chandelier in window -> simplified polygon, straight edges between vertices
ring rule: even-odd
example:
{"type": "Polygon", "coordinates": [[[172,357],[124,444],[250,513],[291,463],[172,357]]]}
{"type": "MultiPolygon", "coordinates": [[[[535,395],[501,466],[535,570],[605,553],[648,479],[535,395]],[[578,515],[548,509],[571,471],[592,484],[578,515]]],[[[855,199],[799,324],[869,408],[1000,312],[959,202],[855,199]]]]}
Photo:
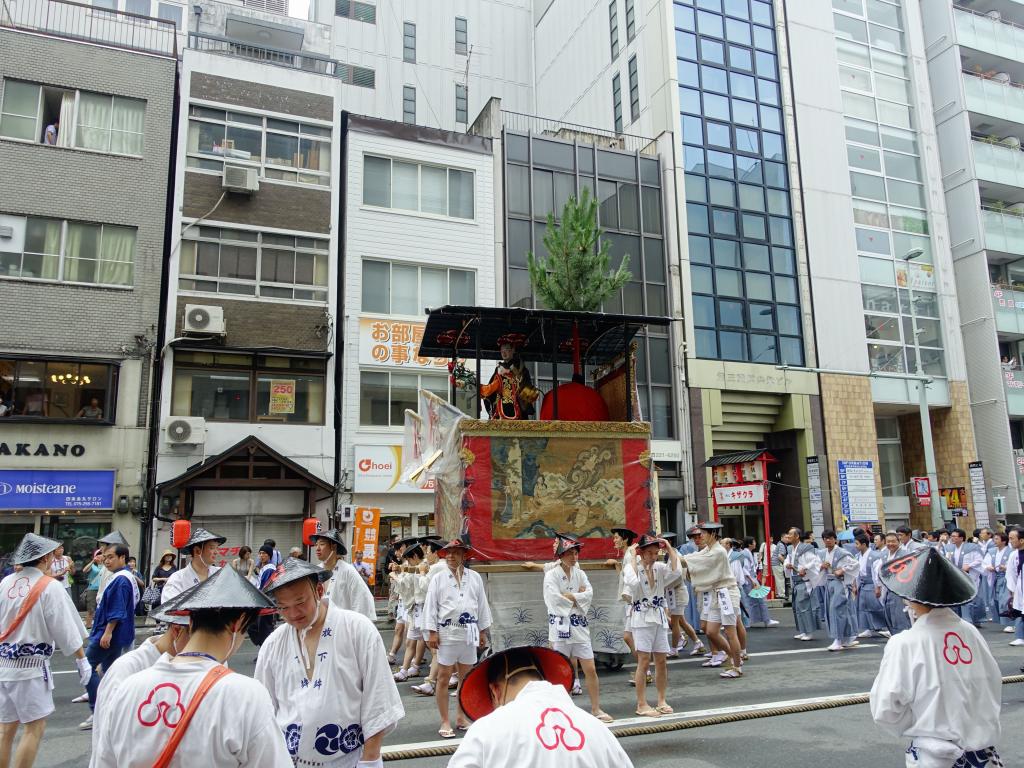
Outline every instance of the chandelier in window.
{"type": "Polygon", "coordinates": [[[56,384],[62,384],[83,386],[91,384],[91,378],[87,375],[82,375],[70,373],[64,374],[50,374],[51,381],[56,384]]]}

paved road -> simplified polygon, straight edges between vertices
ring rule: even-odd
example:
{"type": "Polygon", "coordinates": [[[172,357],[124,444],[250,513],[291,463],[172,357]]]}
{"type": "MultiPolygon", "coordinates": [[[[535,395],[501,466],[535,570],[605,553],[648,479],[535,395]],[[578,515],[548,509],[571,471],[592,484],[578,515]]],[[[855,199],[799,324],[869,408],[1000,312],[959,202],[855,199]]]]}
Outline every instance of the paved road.
{"type": "MultiPolygon", "coordinates": [[[[625,747],[637,768],[683,768],[773,766],[817,768],[835,756],[847,755],[842,761],[855,766],[902,766],[903,745],[880,734],[873,725],[866,704],[823,711],[748,721],[624,740],[625,747]]],[[[749,648],[752,656],[743,679],[726,681],[689,658],[669,662],[669,701],[679,713],[701,713],[706,710],[869,691],[884,647],[884,639],[867,641],[859,648],[838,653],[825,652],[826,639],[811,643],[794,642],[791,612],[781,610],[773,612],[784,624],[776,629],[751,629],[749,648]]],[[[57,711],[53,714],[37,764],[38,768],[79,768],[86,765],[91,735],[76,728],[89,712],[86,705],[68,703],[81,690],[69,661],[60,658],[55,665],[57,711]]],[[[412,695],[407,685],[400,686],[408,715],[386,742],[390,747],[438,741],[435,702],[412,695]]],[[[1024,683],[1004,687],[1002,752],[1008,768],[1024,764],[1024,683]]],[[[602,671],[602,705],[619,720],[631,717],[636,701],[628,682],[629,666],[620,671],[602,671]]],[[[990,628],[983,631],[1005,675],[1015,674],[1024,660],[1024,649],[1007,647],[1008,636],[990,628]]],[[[236,671],[252,674],[256,649],[247,643],[231,662],[236,671]]],[[[447,765],[447,758],[388,762],[398,768],[430,768],[447,765]]],[[[586,695],[576,701],[586,708],[586,695]]]]}

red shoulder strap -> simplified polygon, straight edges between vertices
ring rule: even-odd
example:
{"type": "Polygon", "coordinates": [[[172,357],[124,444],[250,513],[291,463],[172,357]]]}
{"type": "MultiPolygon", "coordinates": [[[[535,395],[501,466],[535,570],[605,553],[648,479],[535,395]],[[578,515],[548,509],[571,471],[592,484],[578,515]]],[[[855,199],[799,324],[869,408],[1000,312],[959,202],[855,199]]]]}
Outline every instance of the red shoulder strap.
{"type": "Polygon", "coordinates": [[[42,593],[50,582],[55,580],[48,575],[44,575],[34,583],[10,626],[5,629],[0,634],[0,642],[6,640],[20,625],[38,600],[42,593]]]}
{"type": "Polygon", "coordinates": [[[233,671],[222,665],[218,665],[207,672],[193,696],[182,717],[176,725],[170,739],[154,763],[153,768],[167,768],[188,728],[189,724],[199,705],[209,691],[218,681],[233,671]]]}

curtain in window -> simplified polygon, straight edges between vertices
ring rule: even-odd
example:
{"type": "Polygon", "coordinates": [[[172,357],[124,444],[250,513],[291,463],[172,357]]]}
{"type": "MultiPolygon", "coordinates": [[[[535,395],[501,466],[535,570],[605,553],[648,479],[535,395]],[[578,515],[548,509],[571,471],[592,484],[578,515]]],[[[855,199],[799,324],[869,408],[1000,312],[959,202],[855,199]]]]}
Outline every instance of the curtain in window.
{"type": "Polygon", "coordinates": [[[25,245],[21,276],[55,280],[59,277],[59,266],[62,223],[59,219],[29,218],[26,225],[25,245]]]}
{"type": "Polygon", "coordinates": [[[134,229],[123,227],[104,225],[102,233],[100,252],[100,260],[97,277],[97,282],[105,284],[120,285],[131,285],[133,280],[133,265],[136,234],[134,229]]]}
{"type": "Polygon", "coordinates": [[[76,144],[79,148],[108,151],[110,143],[111,97],[81,92],[80,94],[76,144]]]}
{"type": "Polygon", "coordinates": [[[57,146],[68,147],[72,146],[75,104],[75,92],[63,92],[62,97],[59,118],[59,128],[57,136],[57,146]]]}
{"type": "Polygon", "coordinates": [[[97,260],[99,251],[100,227],[96,225],[85,224],[80,222],[68,222],[67,237],[65,245],[64,272],[63,279],[67,281],[91,283],[96,282],[96,274],[97,260]]]}
{"type": "Polygon", "coordinates": [[[145,110],[145,104],[142,100],[113,97],[111,119],[110,151],[118,154],[141,155],[143,148],[143,141],[145,110]]]}

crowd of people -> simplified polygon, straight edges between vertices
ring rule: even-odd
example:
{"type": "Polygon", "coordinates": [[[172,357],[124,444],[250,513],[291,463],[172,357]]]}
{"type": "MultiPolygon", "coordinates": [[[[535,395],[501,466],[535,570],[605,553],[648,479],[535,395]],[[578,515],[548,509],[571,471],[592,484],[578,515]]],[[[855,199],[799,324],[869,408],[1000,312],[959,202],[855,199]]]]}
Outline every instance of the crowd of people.
{"type": "MultiPolygon", "coordinates": [[[[173,755],[202,753],[208,765],[381,767],[381,742],[406,714],[397,684],[409,682],[417,695],[434,697],[441,739],[467,732],[450,765],[490,767],[495,749],[518,743],[517,760],[532,765],[565,765],[546,752],[575,748],[564,739],[567,721],[594,755],[589,765],[630,766],[630,761],[605,726],[614,720],[603,708],[589,625],[595,590],[579,560],[584,544],[569,532],[554,537],[550,562],[521,567],[543,572],[542,591],[548,615],[548,648],[529,647],[487,652],[492,618],[482,577],[466,564],[478,554],[467,538],[416,537],[395,542],[385,565],[395,602],[395,633],[389,649],[375,625],[376,611],[366,569],[347,561],[343,534],[334,528],[313,536],[315,561],[282,556],[270,540],[253,555],[247,546],[223,568],[214,564],[226,538],[197,527],[179,552],[164,552],[148,584],[132,565],[127,543],[117,531],[105,538],[83,573],[93,593],[88,630],[70,598],[64,578],[72,571],[59,542],[28,533],[12,559],[16,569],[0,585],[0,660],[0,764],[10,757],[19,723],[25,726],[16,754],[17,766],[31,766],[53,704],[48,661],[56,649],[74,657],[92,715],[81,725],[93,733],[91,765],[166,766],[182,764],[173,755]],[[254,680],[226,668],[246,634],[259,647],[254,680]],[[143,595],[152,592],[157,632],[136,646],[134,616],[143,595]],[[535,740],[522,741],[521,724],[537,720],[535,740]],[[586,690],[589,712],[571,701],[586,690]],[[179,553],[188,563],[174,568],[179,553]]],[[[822,532],[820,547],[809,533],[792,528],[766,558],[753,539],[722,538],[722,524],[709,521],[689,529],[678,548],[673,534],[613,528],[612,541],[619,555],[604,564],[618,573],[615,598],[622,606],[622,638],[635,657],[636,716],[654,718],[671,715],[667,660],[687,648],[725,682],[746,675],[748,626],[778,626],[768,611],[765,566],[781,574],[776,588],[791,601],[798,641],[809,641],[824,628],[833,652],[853,647],[871,634],[889,638],[882,670],[897,664],[938,631],[954,632],[980,656],[978,671],[995,665],[974,624],[1001,621],[1024,646],[1024,543],[1021,530],[924,535],[902,528],[871,539],[868,531],[822,532]]],[[[957,735],[936,746],[926,731],[907,732],[907,701],[893,695],[890,682],[877,680],[871,704],[877,721],[914,738],[912,750],[982,754],[998,737],[998,688],[964,678],[983,708],[996,706],[996,728],[957,735]]],[[[951,727],[957,715],[930,713],[932,730],[951,727]]],[[[935,675],[926,669],[906,685],[919,688],[935,675]]],[[[909,673],[902,666],[890,675],[903,680],[909,673]]]]}

